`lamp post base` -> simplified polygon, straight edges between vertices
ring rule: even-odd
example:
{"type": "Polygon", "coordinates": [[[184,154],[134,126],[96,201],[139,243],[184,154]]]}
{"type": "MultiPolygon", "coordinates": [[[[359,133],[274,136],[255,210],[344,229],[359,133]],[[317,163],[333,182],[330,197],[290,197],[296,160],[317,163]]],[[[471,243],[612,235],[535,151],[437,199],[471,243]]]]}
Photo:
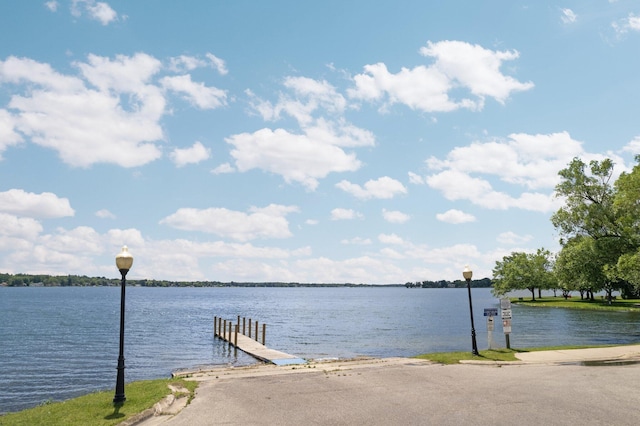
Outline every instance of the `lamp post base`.
{"type": "Polygon", "coordinates": [[[124,379],[124,368],[125,370],[124,362],[124,358],[119,358],[117,370],[117,379],[115,393],[113,400],[113,404],[121,404],[126,401],[124,379]]]}

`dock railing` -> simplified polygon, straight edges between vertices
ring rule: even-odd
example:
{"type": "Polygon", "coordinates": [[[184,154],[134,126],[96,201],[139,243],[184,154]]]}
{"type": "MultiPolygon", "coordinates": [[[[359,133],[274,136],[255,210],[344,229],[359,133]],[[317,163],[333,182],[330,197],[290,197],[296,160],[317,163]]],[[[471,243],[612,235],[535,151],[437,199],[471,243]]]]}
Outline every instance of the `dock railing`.
{"type": "Polygon", "coordinates": [[[253,321],[249,317],[248,322],[246,317],[237,316],[237,320],[235,323],[231,320],[227,320],[217,316],[214,316],[214,337],[217,337],[236,347],[238,346],[238,334],[241,334],[250,338],[251,338],[265,346],[266,338],[266,324],[262,324],[261,336],[259,336],[260,326],[259,321],[253,321]],[[252,336],[252,330],[254,330],[253,337],[252,336]]]}

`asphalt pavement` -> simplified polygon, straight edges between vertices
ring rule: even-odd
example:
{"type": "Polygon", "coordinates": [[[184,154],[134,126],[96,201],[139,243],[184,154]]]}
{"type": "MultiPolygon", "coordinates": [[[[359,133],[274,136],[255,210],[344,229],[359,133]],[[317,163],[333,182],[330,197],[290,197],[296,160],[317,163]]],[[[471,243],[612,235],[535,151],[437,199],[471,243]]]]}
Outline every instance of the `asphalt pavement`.
{"type": "Polygon", "coordinates": [[[201,381],[195,398],[184,408],[178,403],[159,409],[167,414],[147,417],[137,424],[146,426],[267,425],[463,425],[635,425],[640,424],[640,345],[622,347],[536,352],[517,354],[520,361],[505,363],[490,362],[443,365],[411,358],[355,359],[287,366],[264,365],[193,372],[191,379],[201,381]]]}

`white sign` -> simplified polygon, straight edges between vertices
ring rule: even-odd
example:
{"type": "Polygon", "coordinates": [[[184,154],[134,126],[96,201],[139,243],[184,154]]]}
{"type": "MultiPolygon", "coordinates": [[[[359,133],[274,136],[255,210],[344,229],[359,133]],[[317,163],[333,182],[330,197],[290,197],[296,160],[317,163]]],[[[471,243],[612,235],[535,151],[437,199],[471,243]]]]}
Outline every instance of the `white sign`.
{"type": "Polygon", "coordinates": [[[502,309],[501,312],[501,318],[504,319],[512,319],[512,310],[510,309],[502,309]]]}
{"type": "Polygon", "coordinates": [[[494,320],[493,316],[489,316],[487,319],[487,331],[494,331],[494,320]]]}
{"type": "Polygon", "coordinates": [[[504,319],[503,322],[503,330],[504,334],[508,334],[511,333],[511,320],[509,319],[504,319]]]}
{"type": "Polygon", "coordinates": [[[506,298],[500,299],[501,309],[511,309],[511,303],[510,299],[506,298]]]}

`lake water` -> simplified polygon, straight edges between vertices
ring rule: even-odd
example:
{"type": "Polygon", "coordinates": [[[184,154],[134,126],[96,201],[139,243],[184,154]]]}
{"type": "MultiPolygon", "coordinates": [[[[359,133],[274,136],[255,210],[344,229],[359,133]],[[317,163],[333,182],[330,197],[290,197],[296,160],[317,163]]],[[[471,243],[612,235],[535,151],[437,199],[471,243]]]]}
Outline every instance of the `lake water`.
{"type": "MultiPolygon", "coordinates": [[[[125,369],[126,381],[168,377],[174,370],[217,365],[248,365],[257,361],[239,351],[237,355],[225,343],[213,338],[213,316],[235,321],[238,315],[267,324],[266,346],[304,358],[329,358],[409,356],[430,352],[471,350],[469,307],[466,289],[353,288],[153,288],[129,287],[126,294],[125,369]]],[[[63,400],[94,391],[114,388],[119,345],[120,289],[115,287],[76,288],[0,288],[0,413],[20,410],[51,400],[63,400]]],[[[513,305],[511,347],[524,347],[577,344],[636,343],[640,341],[640,315],[636,313],[609,313],[524,307],[513,305]]],[[[479,350],[489,346],[483,308],[499,308],[499,301],[492,297],[489,289],[473,289],[474,318],[479,350]]],[[[499,319],[493,336],[498,346],[505,346],[499,319]]]]}

